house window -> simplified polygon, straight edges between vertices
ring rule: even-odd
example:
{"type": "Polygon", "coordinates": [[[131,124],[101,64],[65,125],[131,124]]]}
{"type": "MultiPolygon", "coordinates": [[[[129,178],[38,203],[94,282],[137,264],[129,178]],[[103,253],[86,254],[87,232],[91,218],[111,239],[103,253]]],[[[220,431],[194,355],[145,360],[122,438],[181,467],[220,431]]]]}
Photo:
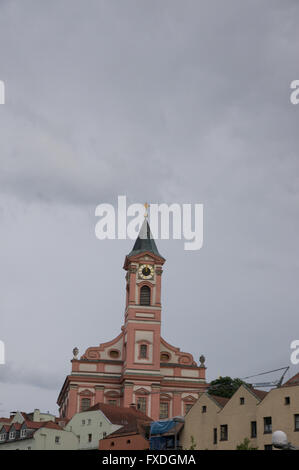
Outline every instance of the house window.
{"type": "Polygon", "coordinates": [[[163,419],[168,418],[169,414],[169,403],[167,402],[161,402],[160,405],[160,419],[163,419]]]}
{"type": "Polygon", "coordinates": [[[217,428],[214,428],[213,431],[213,444],[217,444],[217,428]]]}
{"type": "Polygon", "coordinates": [[[9,439],[14,439],[16,435],[17,434],[13,431],[9,433],[9,439]]]}
{"type": "Polygon", "coordinates": [[[0,433],[0,441],[4,441],[6,438],[6,433],[2,433],[1,435],[0,433]]]}
{"type": "Polygon", "coordinates": [[[88,441],[89,443],[92,442],[92,434],[88,434],[88,441]]]}
{"type": "Polygon", "coordinates": [[[91,404],[91,400],[88,398],[83,398],[81,401],[81,411],[84,411],[90,408],[91,404]]]}
{"type": "Polygon", "coordinates": [[[131,442],[131,440],[127,440],[127,444],[130,444],[131,442]]]}
{"type": "Polygon", "coordinates": [[[251,421],[251,438],[256,438],[257,436],[257,422],[255,421],[251,421]]]}
{"type": "Polygon", "coordinates": [[[146,398],[144,397],[139,397],[137,400],[137,409],[146,414],[146,398]]]}
{"type": "Polygon", "coordinates": [[[55,436],[55,444],[60,444],[60,436],[55,436]]]}
{"type": "Polygon", "coordinates": [[[228,439],[228,425],[221,425],[220,428],[220,440],[223,441],[227,441],[228,439]]]}
{"type": "Polygon", "coordinates": [[[270,417],[264,417],[264,434],[272,433],[272,418],[270,417]]]}
{"type": "Polygon", "coordinates": [[[85,424],[85,420],[82,420],[82,426],[86,425],[85,424]]]}
{"type": "Polygon", "coordinates": [[[290,403],[290,397],[286,396],[288,397],[285,397],[285,405],[289,405],[290,403]]]}
{"type": "Polygon", "coordinates": [[[91,425],[91,419],[88,419],[88,420],[87,424],[90,425],[91,425]]]}
{"type": "Polygon", "coordinates": [[[101,423],[100,421],[99,426],[102,427],[102,422],[101,423]]]}
{"type": "Polygon", "coordinates": [[[245,398],[244,397],[240,397],[240,405],[244,405],[245,403],[245,398]]]}
{"type": "Polygon", "coordinates": [[[295,431],[299,431],[299,414],[295,414],[294,416],[295,426],[295,431]]]}
{"type": "Polygon", "coordinates": [[[147,358],[147,345],[145,344],[141,344],[140,347],[140,358],[147,358]]]}
{"type": "Polygon", "coordinates": [[[207,409],[208,408],[204,405],[203,407],[202,405],[202,413],[206,413],[207,409]]]}
{"type": "Polygon", "coordinates": [[[114,441],[112,441],[110,445],[113,447],[114,445],[114,441]]]}
{"type": "Polygon", "coordinates": [[[145,306],[150,305],[150,301],[151,293],[150,287],[146,286],[142,286],[140,290],[140,305],[144,305],[145,306]]]}
{"type": "Polygon", "coordinates": [[[264,448],[264,450],[272,450],[272,445],[265,445],[264,448]]]}
{"type": "Polygon", "coordinates": [[[20,433],[20,437],[22,438],[26,437],[26,429],[22,429],[20,433]]]}

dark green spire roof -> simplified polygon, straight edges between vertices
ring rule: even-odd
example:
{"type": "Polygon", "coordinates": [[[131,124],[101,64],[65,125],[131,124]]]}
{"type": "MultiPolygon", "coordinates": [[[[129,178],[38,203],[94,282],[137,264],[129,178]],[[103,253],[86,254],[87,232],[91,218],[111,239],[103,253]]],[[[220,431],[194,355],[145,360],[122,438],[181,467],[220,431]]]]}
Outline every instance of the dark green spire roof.
{"type": "Polygon", "coordinates": [[[135,242],[134,246],[132,250],[128,255],[128,257],[134,256],[144,252],[151,252],[157,256],[164,259],[160,254],[158,251],[155,241],[151,233],[149,224],[146,218],[145,219],[142,225],[138,236],[135,242]]]}

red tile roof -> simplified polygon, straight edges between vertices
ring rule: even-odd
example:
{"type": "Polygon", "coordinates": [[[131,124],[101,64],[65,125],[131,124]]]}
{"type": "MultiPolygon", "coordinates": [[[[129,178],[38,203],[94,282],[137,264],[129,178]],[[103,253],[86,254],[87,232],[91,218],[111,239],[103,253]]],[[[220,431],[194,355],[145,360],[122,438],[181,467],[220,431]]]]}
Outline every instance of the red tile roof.
{"type": "Polygon", "coordinates": [[[12,419],[13,418],[0,418],[0,422],[3,423],[10,423],[12,419]]]}
{"type": "Polygon", "coordinates": [[[299,385],[299,373],[297,373],[281,386],[285,387],[294,386],[299,385]]]}
{"type": "Polygon", "coordinates": [[[1,428],[2,430],[2,427],[4,428],[6,432],[8,432],[10,428],[10,425],[3,425],[1,428]]]}
{"type": "Polygon", "coordinates": [[[258,390],[253,388],[250,388],[250,392],[251,390],[257,397],[258,398],[261,400],[263,400],[268,393],[268,392],[262,390],[258,390]]]}
{"type": "Polygon", "coordinates": [[[56,423],[52,421],[47,421],[49,422],[44,422],[42,427],[44,427],[52,429],[63,430],[63,428],[56,423]]]}
{"type": "Polygon", "coordinates": [[[213,399],[222,407],[224,407],[226,404],[230,399],[231,398],[222,397],[214,395],[208,395],[213,399]]]}
{"type": "Polygon", "coordinates": [[[15,422],[17,423],[13,423],[12,422],[11,427],[13,426],[16,430],[20,430],[21,426],[22,428],[23,423],[19,423],[15,422]]]}
{"type": "Polygon", "coordinates": [[[62,424],[61,425],[62,426],[66,426],[66,425],[69,421],[70,420],[66,418],[62,418],[56,417],[55,419],[55,423],[59,424],[60,426],[59,422],[60,423],[64,423],[62,424]]]}
{"type": "Polygon", "coordinates": [[[38,422],[28,421],[29,420],[25,421],[26,424],[29,429],[34,429],[36,430],[45,427],[45,428],[49,428],[61,430],[63,429],[57,424],[52,421],[44,421],[38,422]]]}
{"type": "Polygon", "coordinates": [[[138,417],[141,420],[152,420],[140,411],[130,407],[120,407],[112,405],[100,403],[97,404],[85,411],[90,411],[99,410],[103,412],[103,413],[108,419],[112,424],[126,425],[135,422],[138,417]]]}
{"type": "Polygon", "coordinates": [[[116,437],[131,434],[129,435],[135,434],[139,434],[143,436],[145,435],[147,426],[149,428],[150,424],[153,420],[145,415],[145,419],[140,419],[136,417],[136,419],[125,425],[121,428],[115,431],[105,438],[108,439],[111,437],[116,437]]]}

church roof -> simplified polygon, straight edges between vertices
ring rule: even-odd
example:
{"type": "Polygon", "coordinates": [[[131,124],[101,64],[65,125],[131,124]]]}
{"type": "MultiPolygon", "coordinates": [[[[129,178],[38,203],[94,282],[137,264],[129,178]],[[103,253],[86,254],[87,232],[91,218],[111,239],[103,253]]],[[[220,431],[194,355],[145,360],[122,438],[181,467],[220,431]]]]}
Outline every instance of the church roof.
{"type": "Polygon", "coordinates": [[[132,250],[128,255],[128,257],[134,256],[144,252],[150,252],[164,259],[159,253],[154,239],[151,232],[149,224],[147,218],[145,218],[140,230],[139,234],[136,240],[132,250]]]}

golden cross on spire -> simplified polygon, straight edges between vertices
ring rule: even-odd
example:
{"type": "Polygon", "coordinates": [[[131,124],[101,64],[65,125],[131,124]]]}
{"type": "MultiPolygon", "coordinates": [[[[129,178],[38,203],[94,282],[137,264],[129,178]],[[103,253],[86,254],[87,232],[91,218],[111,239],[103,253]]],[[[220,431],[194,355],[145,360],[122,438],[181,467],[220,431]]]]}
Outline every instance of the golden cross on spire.
{"type": "Polygon", "coordinates": [[[145,211],[144,217],[147,218],[148,216],[148,209],[149,205],[146,201],[145,205],[144,203],[145,211]]]}

